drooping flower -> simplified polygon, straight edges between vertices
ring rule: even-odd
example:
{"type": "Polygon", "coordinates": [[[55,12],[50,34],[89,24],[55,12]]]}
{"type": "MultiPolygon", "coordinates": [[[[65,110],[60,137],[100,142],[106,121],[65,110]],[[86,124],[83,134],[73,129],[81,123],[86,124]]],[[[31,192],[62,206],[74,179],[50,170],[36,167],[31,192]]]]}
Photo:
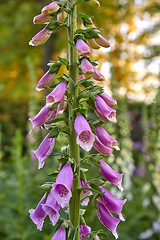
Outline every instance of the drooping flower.
{"type": "Polygon", "coordinates": [[[39,81],[37,85],[36,90],[39,91],[43,90],[43,87],[46,87],[51,85],[53,81],[55,74],[50,74],[48,70],[42,77],[39,81]]]}
{"type": "Polygon", "coordinates": [[[98,163],[101,167],[100,172],[106,180],[107,180],[115,185],[122,191],[123,191],[123,188],[121,184],[122,180],[122,178],[123,174],[118,173],[113,170],[107,163],[102,160],[99,160],[98,163]]]}
{"type": "Polygon", "coordinates": [[[29,43],[29,45],[33,46],[37,46],[42,45],[50,38],[52,31],[48,30],[44,28],[45,29],[43,29],[35,35],[29,43]]]}
{"type": "Polygon", "coordinates": [[[104,92],[100,95],[101,97],[106,103],[109,107],[113,107],[117,105],[117,101],[112,98],[109,96],[104,92]]]}
{"type": "Polygon", "coordinates": [[[79,39],[76,41],[76,45],[77,51],[80,57],[81,56],[86,56],[90,54],[91,53],[91,49],[89,47],[82,39],[79,39]]]}
{"type": "Polygon", "coordinates": [[[67,206],[72,195],[71,190],[73,182],[73,171],[71,167],[69,162],[68,161],[59,173],[56,179],[56,181],[52,186],[51,193],[54,198],[55,198],[59,205],[61,205],[62,208],[67,206]]]}
{"type": "Polygon", "coordinates": [[[42,205],[42,208],[46,213],[49,217],[53,225],[54,226],[57,222],[59,218],[60,214],[59,215],[59,211],[61,207],[57,202],[54,197],[53,197],[51,193],[50,192],[47,198],[45,203],[40,205],[42,205]]]}
{"type": "Polygon", "coordinates": [[[102,143],[101,142],[96,135],[96,140],[93,144],[93,146],[96,150],[102,154],[106,155],[110,155],[113,156],[111,152],[111,148],[106,146],[102,143]]]}
{"type": "Polygon", "coordinates": [[[109,121],[115,123],[116,121],[116,110],[113,109],[108,106],[105,102],[100,96],[96,95],[96,99],[94,103],[96,108],[95,112],[98,117],[101,117],[99,118],[105,121],[109,121]]]}
{"type": "Polygon", "coordinates": [[[88,238],[90,237],[89,234],[87,236],[86,234],[90,232],[91,232],[91,228],[85,224],[84,225],[80,225],[79,228],[79,238],[82,239],[85,237],[88,238]]]}
{"type": "Polygon", "coordinates": [[[81,68],[83,73],[89,75],[93,73],[94,71],[94,66],[89,62],[91,61],[89,61],[85,58],[83,58],[81,62],[81,68]]]}
{"type": "Polygon", "coordinates": [[[60,7],[58,4],[58,1],[55,1],[51,3],[42,8],[41,12],[44,14],[50,14],[54,13],[58,11],[60,7]]]}
{"type": "Polygon", "coordinates": [[[99,49],[100,47],[96,42],[94,39],[87,39],[88,42],[91,48],[95,49],[99,49]]]}
{"type": "Polygon", "coordinates": [[[110,43],[103,37],[101,36],[103,35],[98,34],[99,38],[95,38],[96,43],[103,47],[107,47],[106,48],[110,47],[110,43]]]}
{"type": "Polygon", "coordinates": [[[123,205],[124,205],[127,200],[126,199],[124,200],[120,200],[115,197],[110,191],[103,186],[101,186],[98,188],[102,191],[100,192],[104,192],[104,194],[100,195],[100,197],[103,203],[108,209],[117,214],[118,214],[121,221],[125,221],[124,217],[123,217],[121,212],[122,210],[123,205]]]}
{"type": "Polygon", "coordinates": [[[50,94],[47,95],[46,100],[46,107],[49,108],[55,103],[56,103],[60,102],[63,98],[66,90],[67,85],[66,82],[63,81],[59,83],[50,94]]]}
{"type": "Polygon", "coordinates": [[[97,212],[98,217],[104,226],[112,232],[116,239],[118,238],[118,235],[116,231],[117,226],[120,221],[120,219],[113,217],[113,216],[101,201],[97,200],[96,201],[98,209],[97,212]]]}
{"type": "Polygon", "coordinates": [[[95,80],[100,81],[104,81],[105,79],[105,78],[98,70],[94,65],[94,72],[92,76],[95,80]]]}
{"type": "Polygon", "coordinates": [[[99,125],[97,125],[95,126],[96,130],[96,133],[98,138],[101,142],[103,144],[106,146],[116,148],[114,149],[119,150],[119,147],[117,145],[117,141],[111,137],[103,127],[99,125]]]}
{"type": "Polygon", "coordinates": [[[48,15],[41,13],[43,14],[40,14],[34,17],[33,22],[35,24],[43,24],[47,22],[52,19],[52,16],[48,15]]]}
{"type": "Polygon", "coordinates": [[[31,151],[35,154],[39,161],[39,165],[38,169],[43,168],[45,161],[50,155],[52,153],[55,143],[55,138],[49,138],[49,134],[51,133],[48,133],[39,146],[39,148],[37,150],[31,151]]]}
{"type": "Polygon", "coordinates": [[[77,137],[77,144],[79,144],[83,150],[84,149],[86,151],[90,151],[93,145],[93,143],[95,140],[95,136],[91,131],[90,125],[89,125],[87,121],[82,115],[78,113],[74,123],[74,126],[77,137]]]}
{"type": "Polygon", "coordinates": [[[47,214],[43,211],[42,207],[42,203],[43,205],[46,201],[46,192],[38,204],[36,208],[37,209],[31,209],[29,210],[30,216],[30,217],[35,224],[37,225],[37,230],[38,228],[41,232],[43,225],[44,219],[46,218],[47,214]]]}
{"type": "MultiPolygon", "coordinates": [[[[88,185],[87,180],[84,181],[80,180],[80,188],[81,188],[85,185],[86,188],[89,188],[89,183],[88,185]]],[[[89,201],[89,197],[88,197],[86,198],[85,198],[81,204],[83,206],[87,206],[89,201]]],[[[92,193],[88,190],[84,190],[80,193],[83,194],[84,194],[88,192],[88,195],[92,195],[92,193]]]]}
{"type": "Polygon", "coordinates": [[[66,232],[62,224],[59,229],[56,231],[51,240],[66,240],[66,232]]]}
{"type": "Polygon", "coordinates": [[[49,108],[46,107],[46,104],[39,112],[38,114],[28,119],[32,122],[33,127],[31,131],[37,127],[38,127],[44,124],[45,122],[50,121],[56,118],[57,118],[58,114],[58,108],[53,109],[55,110],[49,111],[49,108]]]}

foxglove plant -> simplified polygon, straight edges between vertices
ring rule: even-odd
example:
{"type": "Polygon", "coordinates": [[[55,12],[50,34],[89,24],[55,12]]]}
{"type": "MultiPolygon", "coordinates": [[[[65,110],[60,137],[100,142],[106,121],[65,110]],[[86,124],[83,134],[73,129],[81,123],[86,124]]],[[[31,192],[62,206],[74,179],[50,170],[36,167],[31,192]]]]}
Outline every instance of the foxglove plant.
{"type": "MultiPolygon", "coordinates": [[[[69,142],[68,146],[61,146],[61,152],[53,154],[58,156],[59,168],[53,175],[55,176],[54,182],[45,183],[40,187],[46,191],[35,209],[29,209],[31,220],[37,225],[37,229],[42,230],[44,219],[48,216],[52,224],[57,226],[57,230],[54,234],[51,240],[63,240],[70,239],[77,240],[87,238],[99,240],[101,230],[97,231],[92,231],[90,227],[86,225],[84,216],[85,210],[80,208],[86,208],[91,199],[94,207],[96,208],[98,217],[104,226],[111,231],[116,239],[118,236],[116,229],[120,221],[124,221],[122,214],[122,208],[126,200],[119,200],[107,189],[103,186],[107,180],[123,191],[122,182],[122,174],[118,173],[105,162],[105,158],[109,155],[113,157],[112,148],[119,150],[116,139],[115,141],[102,126],[106,122],[116,123],[116,111],[114,108],[117,104],[116,100],[107,95],[101,86],[95,84],[91,78],[97,81],[105,81],[104,77],[98,70],[96,61],[90,59],[91,48],[97,49],[101,47],[109,47],[110,43],[101,35],[99,29],[94,25],[90,16],[81,13],[77,14],[77,5],[81,2],[78,0],[61,0],[54,1],[43,7],[40,14],[35,16],[33,20],[34,24],[45,24],[45,27],[33,37],[29,44],[33,46],[43,45],[59,28],[66,27],[68,31],[68,58],[64,58],[58,57],[58,61],[51,61],[48,63],[49,69],[42,77],[39,81],[36,89],[39,91],[47,88],[50,92],[46,97],[46,105],[39,112],[36,116],[29,118],[32,123],[33,127],[30,133],[36,128],[43,126],[43,131],[48,132],[36,151],[32,151],[39,160],[38,168],[43,168],[45,162],[48,157],[52,158],[52,151],[54,151],[54,146],[60,132],[68,135],[69,142]],[[94,178],[87,182],[87,177],[85,173],[89,170],[91,163],[99,177],[94,185],[94,178]],[[80,148],[87,152],[91,150],[96,151],[96,154],[89,154],[84,158],[80,158],[80,148]],[[56,75],[63,64],[69,72],[58,77],[56,75]],[[100,119],[90,119],[86,112],[91,109],[95,114],[95,118],[99,117],[100,119]],[[84,26],[83,29],[77,29],[77,19],[81,19],[84,26]],[[67,220],[63,218],[61,212],[66,210],[69,206],[69,215],[66,211],[67,220]],[[68,110],[67,118],[63,116],[58,116],[68,110]],[[88,169],[82,166],[89,160],[88,169]],[[114,217],[110,211],[114,212],[119,218],[114,217]],[[68,15],[62,20],[61,15],[68,15]],[[64,121],[63,125],[60,124],[64,121]]],[[[98,0],[81,0],[84,4],[88,4],[93,7],[100,7],[98,0]]]]}

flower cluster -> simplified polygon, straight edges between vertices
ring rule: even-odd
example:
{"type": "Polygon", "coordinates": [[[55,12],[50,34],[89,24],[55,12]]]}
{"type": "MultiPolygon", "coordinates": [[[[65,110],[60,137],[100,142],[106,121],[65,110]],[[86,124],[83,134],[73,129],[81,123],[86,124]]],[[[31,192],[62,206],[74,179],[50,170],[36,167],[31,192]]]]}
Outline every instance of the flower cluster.
{"type": "MultiPolygon", "coordinates": [[[[94,84],[91,78],[97,81],[105,81],[104,77],[97,68],[97,63],[89,58],[92,48],[97,49],[101,47],[110,47],[109,42],[103,37],[92,23],[88,16],[86,23],[92,24],[92,28],[88,28],[84,22],[85,29],[79,31],[74,33],[75,35],[71,44],[76,49],[79,56],[79,69],[79,82],[74,85],[78,93],[77,103],[80,105],[75,107],[75,98],[69,91],[71,83],[75,81],[71,77],[63,73],[63,77],[58,77],[58,84],[52,85],[61,66],[65,65],[70,72],[70,64],[67,59],[58,57],[59,61],[57,62],[52,61],[48,64],[51,68],[42,76],[37,85],[36,90],[40,91],[47,87],[51,92],[46,96],[45,105],[37,114],[29,119],[32,123],[33,127],[30,133],[36,128],[42,126],[48,132],[36,151],[32,151],[39,161],[38,168],[43,168],[45,161],[52,153],[58,133],[62,129],[54,123],[59,121],[59,115],[65,111],[68,105],[73,111],[73,115],[68,120],[74,124],[74,128],[76,135],[75,142],[84,150],[88,152],[93,148],[99,152],[99,156],[106,155],[113,156],[112,152],[112,148],[119,150],[116,140],[110,136],[106,130],[101,126],[106,122],[116,123],[116,111],[114,108],[118,103],[112,98],[104,92],[102,87],[94,84]],[[91,121],[86,121],[86,109],[83,104],[85,98],[88,106],[92,108],[95,114],[95,118],[99,118],[95,124],[91,121]],[[51,130],[54,134],[50,134],[51,130]]],[[[44,219],[48,216],[54,227],[60,216],[61,208],[66,208],[72,196],[72,190],[73,179],[77,177],[76,169],[80,166],[73,157],[69,155],[70,153],[66,151],[64,155],[66,160],[62,168],[60,164],[60,169],[55,181],[51,186],[49,193],[45,193],[36,208],[29,210],[30,216],[33,222],[37,225],[37,229],[42,230],[44,219]]],[[[119,200],[107,189],[103,186],[105,183],[98,185],[98,194],[95,200],[98,217],[104,226],[111,231],[116,238],[119,238],[116,230],[117,226],[120,221],[124,221],[122,214],[122,208],[126,200],[119,200]],[[111,212],[113,212],[119,216],[119,218],[115,218],[111,212]]],[[[33,22],[36,24],[46,24],[46,27],[33,37],[29,44],[35,46],[44,44],[49,38],[53,32],[61,27],[66,26],[66,20],[60,22],[61,17],[60,15],[62,11],[65,11],[65,5],[67,1],[54,1],[43,8],[40,15],[35,16],[33,22]],[[53,15],[57,17],[57,21],[52,19],[53,15]]],[[[124,190],[121,184],[123,174],[115,172],[105,161],[99,158],[96,163],[101,178],[105,179],[116,186],[122,191],[124,190]]],[[[86,207],[90,199],[94,194],[92,189],[84,174],[81,180],[79,177],[79,183],[80,189],[76,189],[86,196],[81,202],[82,207],[86,207]]],[[[84,237],[88,238],[93,234],[90,227],[85,224],[79,224],[79,238],[83,239],[84,237]]],[[[65,231],[66,225],[62,223],[60,227],[55,233],[51,240],[58,240],[56,239],[66,240],[67,236],[65,231]]],[[[89,4],[99,6],[98,0],[83,0],[89,4]]],[[[63,131],[70,136],[71,124],[68,124],[69,131],[63,131]]],[[[95,233],[94,239],[99,240],[98,233],[95,233]]],[[[65,13],[70,14],[67,8],[65,13]]],[[[82,15],[83,22],[85,17],[86,15],[82,15]]]]}

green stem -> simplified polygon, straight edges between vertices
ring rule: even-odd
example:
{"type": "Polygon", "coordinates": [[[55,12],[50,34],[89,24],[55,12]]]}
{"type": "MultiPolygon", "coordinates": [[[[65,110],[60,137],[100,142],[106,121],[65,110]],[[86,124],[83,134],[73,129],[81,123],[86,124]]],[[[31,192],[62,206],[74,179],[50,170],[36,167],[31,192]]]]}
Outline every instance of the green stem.
{"type": "MultiPolygon", "coordinates": [[[[68,23],[69,27],[68,33],[69,41],[69,55],[70,73],[70,77],[77,85],[78,79],[78,62],[77,51],[76,46],[72,45],[73,41],[74,34],[77,28],[77,16],[76,9],[75,0],[70,0],[70,4],[71,3],[73,7],[70,7],[69,3],[68,6],[71,10],[71,12],[68,17],[69,17],[68,23]]],[[[79,102],[78,101],[78,87],[75,87],[75,86],[72,81],[71,81],[69,85],[69,90],[72,97],[72,104],[70,104],[69,108],[70,134],[71,132],[70,139],[70,156],[75,159],[76,162],[79,167],[80,160],[79,153],[79,147],[76,143],[76,134],[74,128],[73,110],[78,107],[79,102]]],[[[78,166],[76,172],[73,182],[72,193],[72,197],[70,201],[69,210],[70,216],[70,220],[72,223],[74,228],[78,226],[79,226],[79,218],[80,196],[79,190],[80,182],[80,171],[78,166]]],[[[79,240],[79,229],[76,233],[75,240],[79,240]]]]}

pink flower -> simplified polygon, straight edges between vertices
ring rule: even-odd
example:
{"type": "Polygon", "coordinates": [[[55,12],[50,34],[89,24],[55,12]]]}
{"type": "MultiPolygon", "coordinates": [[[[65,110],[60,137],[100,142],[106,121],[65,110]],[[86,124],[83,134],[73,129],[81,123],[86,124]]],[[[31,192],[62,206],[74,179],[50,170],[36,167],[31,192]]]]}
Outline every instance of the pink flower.
{"type": "Polygon", "coordinates": [[[44,195],[38,204],[36,208],[37,209],[31,209],[29,210],[30,216],[30,217],[35,224],[37,225],[37,230],[38,228],[41,232],[43,225],[45,217],[46,219],[47,214],[43,211],[42,207],[42,203],[43,205],[46,201],[46,194],[44,194],[44,195]]]}
{"type": "Polygon", "coordinates": [[[83,150],[84,149],[86,151],[90,151],[93,145],[94,140],[95,142],[95,137],[93,133],[92,134],[90,126],[87,121],[82,115],[78,113],[74,123],[74,126],[77,137],[77,144],[79,144],[83,150]]]}
{"type": "Polygon", "coordinates": [[[82,39],[78,39],[76,42],[76,47],[79,55],[81,56],[85,56],[90,54],[91,53],[91,49],[89,47],[82,39]]]}
{"type": "Polygon", "coordinates": [[[86,236],[87,239],[88,238],[90,237],[89,234],[87,236],[85,235],[90,232],[91,232],[91,228],[85,224],[84,225],[80,225],[79,228],[79,238],[82,239],[86,236]]]}
{"type": "Polygon", "coordinates": [[[95,111],[96,115],[101,118],[101,119],[105,121],[109,121],[115,123],[116,121],[116,110],[113,109],[108,106],[105,102],[100,96],[96,95],[96,99],[97,98],[94,103],[95,103],[96,110],[95,111]]]}
{"type": "Polygon", "coordinates": [[[100,81],[104,81],[105,79],[105,78],[98,70],[94,65],[94,72],[92,76],[95,80],[100,81]]]}
{"type": "Polygon", "coordinates": [[[114,217],[113,216],[101,201],[97,200],[96,201],[98,209],[97,212],[98,217],[104,226],[112,232],[116,239],[118,238],[118,235],[116,231],[117,226],[120,221],[121,220],[114,217]]]}
{"type": "Polygon", "coordinates": [[[55,143],[55,138],[49,138],[49,134],[51,133],[48,133],[41,143],[38,149],[33,151],[32,149],[32,151],[38,159],[39,161],[39,165],[38,169],[43,168],[45,160],[49,157],[53,150],[55,143]]]}
{"type": "Polygon", "coordinates": [[[113,107],[117,105],[117,101],[112,98],[109,96],[104,92],[100,95],[101,97],[106,103],[109,107],[113,107]]]}
{"type": "Polygon", "coordinates": [[[106,48],[110,47],[110,43],[104,38],[99,34],[98,33],[99,38],[95,38],[96,43],[103,47],[107,47],[106,48]]]}
{"type": "Polygon", "coordinates": [[[81,68],[83,73],[89,75],[93,73],[94,71],[94,66],[85,58],[83,58],[81,62],[81,68]]]}
{"type": "Polygon", "coordinates": [[[126,199],[124,200],[120,200],[118,199],[113,195],[112,194],[109,190],[102,186],[101,186],[98,188],[102,191],[100,192],[104,192],[104,194],[100,195],[100,197],[104,205],[110,210],[115,213],[119,215],[120,220],[125,221],[125,220],[122,215],[121,211],[123,206],[127,200],[126,199]]]}
{"type": "Polygon", "coordinates": [[[66,240],[66,232],[62,224],[59,229],[56,231],[51,240],[66,240]]]}
{"type": "Polygon", "coordinates": [[[98,125],[96,125],[96,131],[98,139],[102,142],[101,143],[108,147],[112,147],[116,149],[117,150],[119,150],[119,147],[117,145],[117,141],[110,136],[104,128],[98,125]]]}
{"type": "Polygon", "coordinates": [[[37,85],[36,90],[39,91],[43,90],[43,87],[46,87],[51,85],[53,81],[55,74],[50,74],[48,70],[42,77],[39,81],[37,85]]]}
{"type": "Polygon", "coordinates": [[[57,103],[63,99],[66,89],[67,85],[66,82],[62,81],[64,82],[60,82],[56,87],[51,93],[47,95],[46,100],[46,107],[49,108],[55,103],[57,103]]]}
{"type": "Polygon", "coordinates": [[[121,184],[122,180],[122,178],[123,174],[118,173],[113,170],[107,163],[101,160],[99,160],[98,163],[100,166],[101,167],[100,172],[106,180],[107,180],[115,185],[122,191],[123,191],[123,188],[121,184]]]}
{"type": "Polygon", "coordinates": [[[58,111],[58,114],[62,114],[66,108],[67,107],[67,103],[66,99],[67,101],[67,96],[64,96],[64,100],[60,100],[62,101],[58,104],[59,113],[58,111]]]}
{"type": "MultiPolygon", "coordinates": [[[[88,185],[87,180],[84,181],[80,180],[80,188],[81,188],[85,185],[86,188],[89,188],[89,183],[88,185]]],[[[81,204],[83,206],[87,206],[89,201],[89,197],[88,197],[86,198],[85,198],[81,204]]],[[[84,194],[88,192],[88,195],[92,195],[92,193],[88,190],[84,190],[80,193],[83,194],[84,194]]]]}
{"type": "Polygon", "coordinates": [[[52,16],[48,15],[41,13],[43,14],[40,14],[34,17],[33,22],[35,24],[43,24],[47,22],[52,19],[52,16]]]}
{"type": "Polygon", "coordinates": [[[50,14],[54,13],[58,11],[60,7],[58,4],[58,1],[55,1],[49,4],[44,7],[43,8],[41,11],[43,14],[50,14]]]}
{"type": "Polygon", "coordinates": [[[99,137],[96,137],[96,141],[93,143],[93,147],[99,152],[102,154],[106,155],[110,155],[113,156],[111,153],[111,148],[106,146],[100,142],[101,141],[97,138],[99,137]]]}
{"type": "Polygon", "coordinates": [[[63,208],[67,206],[72,195],[71,188],[72,188],[73,180],[73,171],[71,167],[69,162],[66,163],[66,164],[59,173],[56,179],[56,181],[52,186],[51,193],[52,195],[61,207],[63,208]]]}
{"type": "Polygon", "coordinates": [[[42,45],[50,38],[52,31],[48,30],[44,28],[45,29],[43,29],[35,35],[29,43],[29,45],[36,46],[42,45]]]}
{"type": "Polygon", "coordinates": [[[49,217],[53,225],[54,226],[57,222],[59,218],[60,214],[58,213],[61,208],[61,207],[54,198],[50,192],[47,198],[45,203],[40,205],[42,205],[42,208],[49,217]]]}

